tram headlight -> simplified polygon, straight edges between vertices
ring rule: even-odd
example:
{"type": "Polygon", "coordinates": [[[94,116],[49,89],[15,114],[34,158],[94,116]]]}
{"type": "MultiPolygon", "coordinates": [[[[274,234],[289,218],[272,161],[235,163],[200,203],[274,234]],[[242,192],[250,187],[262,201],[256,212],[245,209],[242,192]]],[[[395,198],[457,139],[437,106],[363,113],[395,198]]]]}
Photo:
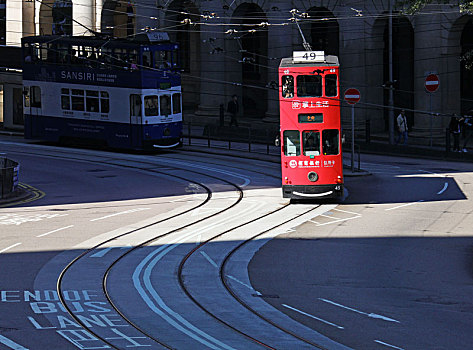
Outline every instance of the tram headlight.
{"type": "Polygon", "coordinates": [[[308,173],[308,180],[312,182],[316,182],[317,181],[319,177],[317,173],[312,171],[308,173]]]}
{"type": "Polygon", "coordinates": [[[163,134],[165,136],[170,136],[171,132],[169,128],[165,128],[163,134]]]}

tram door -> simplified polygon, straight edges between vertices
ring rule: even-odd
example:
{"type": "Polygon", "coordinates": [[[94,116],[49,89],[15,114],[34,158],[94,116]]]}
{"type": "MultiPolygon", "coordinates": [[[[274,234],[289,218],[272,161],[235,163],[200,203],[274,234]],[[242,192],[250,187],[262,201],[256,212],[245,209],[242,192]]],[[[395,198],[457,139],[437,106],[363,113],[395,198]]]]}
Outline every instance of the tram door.
{"type": "Polygon", "coordinates": [[[142,117],[143,113],[142,109],[142,96],[137,94],[131,94],[130,97],[130,146],[135,147],[141,147],[143,139],[142,130],[142,117]]]}
{"type": "MultiPolygon", "coordinates": [[[[44,130],[45,126],[38,122],[38,116],[42,116],[42,107],[41,88],[38,86],[25,86],[23,91],[24,97],[24,113],[29,115],[28,120],[25,126],[25,135],[28,137],[34,137],[40,130],[44,130]]],[[[19,108],[18,104],[15,108],[19,108]]],[[[20,113],[17,110],[16,113],[20,113]]]]}

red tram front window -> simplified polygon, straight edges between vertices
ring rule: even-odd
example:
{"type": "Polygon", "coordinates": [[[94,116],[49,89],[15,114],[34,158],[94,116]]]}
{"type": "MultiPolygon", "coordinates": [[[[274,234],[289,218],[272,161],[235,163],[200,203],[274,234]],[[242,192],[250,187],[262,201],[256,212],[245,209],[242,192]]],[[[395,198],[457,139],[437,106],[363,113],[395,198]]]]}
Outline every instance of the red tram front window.
{"type": "Polygon", "coordinates": [[[305,156],[309,156],[311,157],[320,155],[320,133],[317,131],[303,131],[302,135],[303,141],[303,153],[305,156]]]}
{"type": "Polygon", "coordinates": [[[325,96],[330,97],[338,96],[337,95],[337,75],[335,74],[329,74],[325,76],[325,96]]]}
{"type": "Polygon", "coordinates": [[[322,133],[322,140],[323,154],[326,155],[338,155],[339,153],[339,131],[335,129],[331,129],[327,130],[323,130],[322,133]]]}
{"type": "Polygon", "coordinates": [[[294,96],[294,80],[293,76],[289,75],[283,75],[281,79],[282,93],[282,97],[287,98],[293,98],[294,96]]]}
{"type": "Polygon", "coordinates": [[[298,97],[322,97],[322,77],[319,75],[299,75],[296,80],[297,86],[297,93],[298,97]]]}
{"type": "Polygon", "coordinates": [[[285,156],[299,156],[300,154],[300,134],[298,130],[287,130],[283,132],[284,144],[284,152],[285,156]]]}

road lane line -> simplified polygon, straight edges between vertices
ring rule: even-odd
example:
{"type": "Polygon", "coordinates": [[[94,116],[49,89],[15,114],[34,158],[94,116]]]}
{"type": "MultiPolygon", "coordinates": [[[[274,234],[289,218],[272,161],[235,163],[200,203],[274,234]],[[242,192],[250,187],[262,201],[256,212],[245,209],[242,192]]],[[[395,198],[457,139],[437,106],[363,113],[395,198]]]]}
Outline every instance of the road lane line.
{"type": "Polygon", "coordinates": [[[336,223],[345,221],[359,218],[362,216],[360,214],[359,216],[348,218],[341,219],[335,220],[325,223],[320,223],[316,226],[323,226],[336,223]]]}
{"type": "Polygon", "coordinates": [[[125,214],[134,213],[139,211],[148,210],[152,208],[135,208],[137,209],[133,209],[121,212],[108,215],[103,217],[93,219],[89,220],[92,222],[106,219],[112,217],[125,214]]]}
{"type": "Polygon", "coordinates": [[[29,349],[22,346],[7,338],[1,335],[0,336],[0,343],[1,343],[9,347],[14,350],[29,350],[29,349]]]}
{"type": "Polygon", "coordinates": [[[200,251],[201,255],[203,255],[205,259],[209,261],[209,263],[215,267],[216,268],[218,268],[218,266],[213,259],[209,258],[211,257],[209,256],[203,251],[200,251]]]}
{"type": "Polygon", "coordinates": [[[437,193],[439,195],[443,193],[443,191],[444,193],[447,188],[448,188],[448,184],[449,183],[445,182],[443,189],[437,193]]]}
{"type": "Polygon", "coordinates": [[[424,202],[424,200],[420,200],[416,202],[413,202],[405,204],[390,208],[384,210],[387,211],[394,210],[400,208],[416,204],[423,202],[424,202]]]}
{"type": "Polygon", "coordinates": [[[391,322],[400,323],[400,322],[394,319],[377,314],[373,313],[369,313],[363,312],[353,308],[334,302],[327,299],[321,298],[317,298],[320,300],[338,307],[342,308],[370,317],[370,318],[379,319],[391,322]]]}
{"type": "Polygon", "coordinates": [[[21,243],[18,243],[14,244],[8,247],[3,249],[4,250],[0,250],[0,254],[19,245],[23,244],[21,243]]]}
{"type": "Polygon", "coordinates": [[[335,327],[339,329],[344,329],[344,327],[340,326],[322,319],[307,313],[303,311],[297,309],[285,304],[282,304],[282,306],[297,312],[309,317],[317,320],[331,326],[335,327]]]}
{"type": "Polygon", "coordinates": [[[404,350],[404,349],[390,344],[377,340],[375,340],[373,341],[382,345],[384,345],[390,347],[394,349],[400,350],[404,350]]]}
{"type": "Polygon", "coordinates": [[[43,237],[52,233],[53,233],[63,230],[74,227],[74,225],[71,225],[64,227],[56,229],[57,230],[50,231],[46,233],[42,234],[41,234],[35,237],[41,238],[39,237],[43,237]]]}

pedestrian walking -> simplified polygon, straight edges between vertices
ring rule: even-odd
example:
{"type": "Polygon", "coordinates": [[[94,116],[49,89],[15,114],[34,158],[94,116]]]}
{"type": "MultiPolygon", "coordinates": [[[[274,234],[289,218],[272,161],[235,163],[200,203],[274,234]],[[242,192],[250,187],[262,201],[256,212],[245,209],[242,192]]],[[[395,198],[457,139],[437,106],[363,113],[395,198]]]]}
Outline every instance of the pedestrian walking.
{"type": "Polygon", "coordinates": [[[467,115],[464,116],[463,123],[464,140],[462,150],[464,152],[468,152],[467,147],[468,142],[472,136],[473,134],[473,111],[469,111],[467,115]]]}
{"type": "Polygon", "coordinates": [[[400,114],[398,116],[396,121],[397,121],[398,136],[395,144],[399,144],[401,140],[402,137],[403,139],[403,144],[407,146],[408,136],[408,131],[407,120],[405,114],[405,110],[401,110],[400,114]]]}
{"type": "Polygon", "coordinates": [[[227,111],[230,115],[231,117],[230,124],[228,125],[232,126],[234,124],[238,127],[237,115],[239,111],[239,107],[237,95],[233,95],[232,98],[233,99],[229,101],[227,107],[227,111]]]}
{"type": "Polygon", "coordinates": [[[454,152],[461,152],[460,147],[460,139],[462,123],[463,119],[456,115],[455,115],[453,116],[452,116],[450,121],[449,128],[450,133],[452,133],[454,142],[453,151],[454,152]]]}

